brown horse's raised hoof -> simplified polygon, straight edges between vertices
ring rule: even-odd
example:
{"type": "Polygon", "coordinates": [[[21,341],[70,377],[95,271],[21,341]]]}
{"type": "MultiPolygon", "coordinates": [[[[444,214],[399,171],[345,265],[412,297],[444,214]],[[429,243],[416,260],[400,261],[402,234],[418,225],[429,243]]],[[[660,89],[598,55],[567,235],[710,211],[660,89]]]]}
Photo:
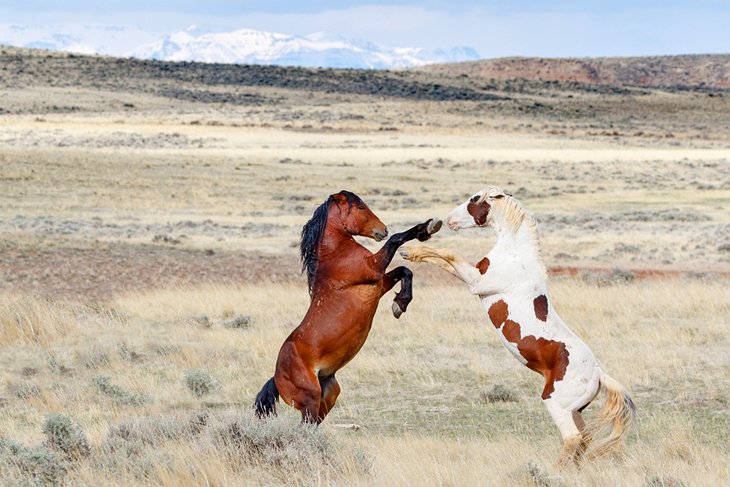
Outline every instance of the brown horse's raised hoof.
{"type": "Polygon", "coordinates": [[[438,219],[431,219],[426,223],[425,228],[421,227],[422,228],[417,236],[417,240],[422,242],[427,240],[435,233],[439,231],[442,225],[442,221],[438,219]]]}
{"type": "Polygon", "coordinates": [[[427,228],[427,232],[431,235],[439,231],[442,226],[442,220],[438,219],[430,219],[427,228]]]}
{"type": "Polygon", "coordinates": [[[401,308],[396,302],[392,302],[392,312],[395,318],[398,319],[400,318],[404,311],[401,308]]]}

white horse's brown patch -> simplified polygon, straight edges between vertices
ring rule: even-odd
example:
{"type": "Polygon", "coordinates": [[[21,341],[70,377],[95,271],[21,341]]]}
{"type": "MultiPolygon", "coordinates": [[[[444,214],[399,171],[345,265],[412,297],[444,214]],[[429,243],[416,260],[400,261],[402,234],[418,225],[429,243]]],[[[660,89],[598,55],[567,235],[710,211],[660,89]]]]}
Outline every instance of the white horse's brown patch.
{"type": "Polygon", "coordinates": [[[486,257],[485,257],[479,261],[475,266],[480,272],[482,275],[486,273],[490,265],[490,260],[486,257]]]}
{"type": "Polygon", "coordinates": [[[506,302],[502,300],[499,300],[491,305],[488,311],[489,316],[491,321],[496,328],[498,328],[507,320],[508,314],[508,306],[506,302]]]}
{"type": "Polygon", "coordinates": [[[548,314],[548,299],[543,293],[534,299],[533,303],[534,307],[535,315],[540,321],[546,322],[548,314]]]}
{"type": "Polygon", "coordinates": [[[506,340],[515,344],[521,356],[525,359],[527,367],[543,375],[546,380],[542,395],[543,400],[548,399],[554,391],[554,383],[563,379],[566,370],[569,363],[569,353],[564,343],[530,335],[522,337],[519,323],[506,319],[501,329],[502,333],[506,340]]]}
{"type": "Polygon", "coordinates": [[[470,201],[467,206],[467,211],[473,218],[475,222],[478,226],[482,226],[486,223],[488,214],[490,209],[490,205],[485,201],[478,203],[470,201]]]}
{"type": "MultiPolygon", "coordinates": [[[[516,345],[519,353],[525,359],[527,367],[543,375],[546,380],[542,395],[543,400],[549,398],[554,390],[554,383],[563,379],[566,370],[569,362],[569,352],[564,343],[530,335],[522,337],[520,324],[508,318],[509,310],[507,302],[500,300],[491,305],[488,311],[490,319],[495,327],[501,330],[502,334],[506,340],[516,345]]],[[[544,305],[547,306],[547,298],[544,305]]]]}

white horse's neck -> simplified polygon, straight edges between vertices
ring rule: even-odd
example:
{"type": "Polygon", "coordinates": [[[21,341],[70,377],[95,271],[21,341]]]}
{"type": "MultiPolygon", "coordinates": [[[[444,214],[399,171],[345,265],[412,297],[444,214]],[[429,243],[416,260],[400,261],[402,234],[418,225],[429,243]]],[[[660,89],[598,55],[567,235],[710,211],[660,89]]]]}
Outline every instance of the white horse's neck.
{"type": "Polygon", "coordinates": [[[509,255],[528,269],[534,271],[545,280],[546,270],[542,260],[539,242],[537,234],[535,222],[525,213],[518,223],[496,216],[492,222],[492,224],[497,236],[497,240],[494,247],[494,251],[509,255]]]}

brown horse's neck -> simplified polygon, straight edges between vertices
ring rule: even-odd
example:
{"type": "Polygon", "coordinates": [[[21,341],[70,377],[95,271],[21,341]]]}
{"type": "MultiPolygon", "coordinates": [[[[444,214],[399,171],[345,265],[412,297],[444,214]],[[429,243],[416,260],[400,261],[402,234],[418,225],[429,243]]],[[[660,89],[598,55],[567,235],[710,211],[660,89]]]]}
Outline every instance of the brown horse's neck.
{"type": "Polygon", "coordinates": [[[350,233],[346,231],[344,225],[338,216],[332,215],[330,218],[326,226],[317,251],[319,259],[335,251],[345,243],[356,242],[350,233]]]}

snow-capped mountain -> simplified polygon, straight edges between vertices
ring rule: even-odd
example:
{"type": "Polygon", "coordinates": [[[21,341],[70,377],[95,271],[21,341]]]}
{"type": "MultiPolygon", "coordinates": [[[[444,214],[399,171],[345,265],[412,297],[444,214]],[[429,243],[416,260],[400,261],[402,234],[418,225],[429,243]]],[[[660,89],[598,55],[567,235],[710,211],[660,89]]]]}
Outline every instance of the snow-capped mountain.
{"type": "Polygon", "coordinates": [[[182,31],[166,35],[141,30],[135,26],[86,23],[33,26],[0,23],[0,44],[90,54],[101,54],[159,60],[251,64],[266,64],[313,67],[360,68],[384,69],[417,66],[426,64],[475,60],[480,58],[474,49],[467,47],[431,50],[411,47],[392,48],[366,41],[348,39],[323,33],[300,36],[246,29],[229,32],[215,32],[194,26],[182,31]]]}
{"type": "Polygon", "coordinates": [[[87,54],[105,54],[119,56],[123,55],[141,44],[149,43],[159,38],[159,34],[146,32],[135,27],[124,25],[111,25],[94,23],[72,24],[62,24],[35,26],[0,23],[0,44],[31,48],[36,48],[87,54]]]}
{"type": "Polygon", "coordinates": [[[351,40],[318,32],[307,36],[299,36],[245,29],[230,32],[200,33],[193,27],[187,30],[167,35],[158,41],[135,49],[129,55],[137,58],[176,61],[193,61],[217,63],[262,64],[315,67],[358,68],[401,68],[436,63],[463,61],[480,59],[478,53],[472,48],[464,47],[445,50],[441,49],[432,51],[419,48],[391,48],[364,41],[351,40]]]}

